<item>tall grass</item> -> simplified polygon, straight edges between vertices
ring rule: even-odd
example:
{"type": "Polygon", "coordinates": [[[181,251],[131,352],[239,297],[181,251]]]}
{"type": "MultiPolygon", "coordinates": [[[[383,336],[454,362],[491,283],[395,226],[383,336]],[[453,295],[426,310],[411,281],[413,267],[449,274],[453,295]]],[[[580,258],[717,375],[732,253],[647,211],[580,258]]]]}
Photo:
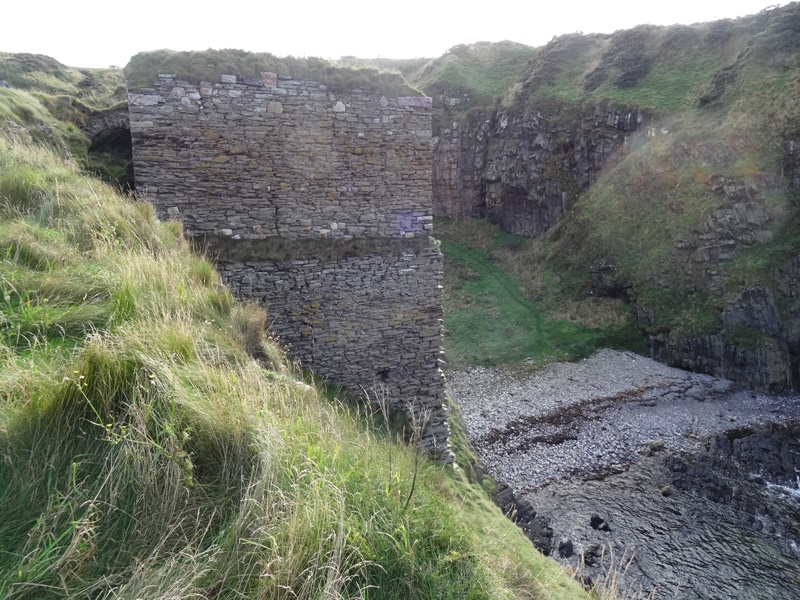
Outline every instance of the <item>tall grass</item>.
{"type": "Polygon", "coordinates": [[[109,187],[84,176],[41,147],[0,135],[0,538],[0,597],[12,599],[118,598],[582,598],[585,594],[553,563],[541,556],[490,502],[483,489],[470,483],[460,471],[422,460],[412,449],[396,442],[366,409],[329,399],[295,374],[263,331],[264,309],[236,303],[208,263],[192,255],[178,225],[158,223],[150,206],[121,197],[109,187]]]}

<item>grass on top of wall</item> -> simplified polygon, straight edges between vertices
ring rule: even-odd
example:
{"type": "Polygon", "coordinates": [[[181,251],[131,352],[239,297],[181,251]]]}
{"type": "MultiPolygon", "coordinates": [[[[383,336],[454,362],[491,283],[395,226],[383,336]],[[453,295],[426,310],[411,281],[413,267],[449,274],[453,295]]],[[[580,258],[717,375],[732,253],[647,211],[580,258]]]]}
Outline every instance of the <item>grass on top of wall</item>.
{"type": "Polygon", "coordinates": [[[521,598],[578,599],[587,597],[559,566],[537,553],[522,534],[461,471],[419,459],[411,448],[396,442],[365,410],[330,398],[292,373],[276,345],[264,336],[265,310],[235,302],[209,263],[192,254],[176,223],[158,223],[150,205],[130,202],[108,186],[80,173],[46,148],[0,134],[0,597],[11,599],[263,598],[498,599],[521,598]]]}
{"type": "Polygon", "coordinates": [[[351,61],[333,61],[317,58],[278,57],[269,53],[256,53],[233,49],[180,52],[167,49],[148,52],[141,52],[133,56],[123,70],[130,88],[149,88],[156,82],[158,74],[167,73],[176,74],[178,78],[193,83],[204,81],[218,84],[221,75],[226,74],[259,79],[261,72],[272,72],[298,80],[315,81],[333,90],[362,89],[369,92],[378,92],[388,96],[403,96],[420,95],[419,91],[410,86],[399,72],[379,69],[371,66],[353,66],[351,61]]]}

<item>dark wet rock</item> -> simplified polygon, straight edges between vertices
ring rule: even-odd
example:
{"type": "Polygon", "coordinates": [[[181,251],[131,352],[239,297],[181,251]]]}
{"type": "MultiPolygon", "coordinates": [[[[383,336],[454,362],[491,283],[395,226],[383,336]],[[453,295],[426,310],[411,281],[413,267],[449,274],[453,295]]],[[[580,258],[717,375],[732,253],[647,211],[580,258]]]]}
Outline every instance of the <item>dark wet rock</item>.
{"type": "Polygon", "coordinates": [[[548,526],[546,521],[537,515],[536,511],[528,500],[517,498],[511,488],[504,483],[500,483],[494,496],[495,503],[500,507],[504,514],[521,528],[523,532],[538,550],[546,555],[550,554],[552,542],[553,531],[548,526]]]}
{"type": "Polygon", "coordinates": [[[568,538],[562,538],[559,543],[558,548],[558,555],[563,558],[569,558],[573,555],[574,551],[572,540],[568,538]]]}
{"type": "Polygon", "coordinates": [[[610,527],[602,517],[595,513],[591,515],[590,522],[590,526],[594,529],[601,531],[610,531],[610,527]]]}

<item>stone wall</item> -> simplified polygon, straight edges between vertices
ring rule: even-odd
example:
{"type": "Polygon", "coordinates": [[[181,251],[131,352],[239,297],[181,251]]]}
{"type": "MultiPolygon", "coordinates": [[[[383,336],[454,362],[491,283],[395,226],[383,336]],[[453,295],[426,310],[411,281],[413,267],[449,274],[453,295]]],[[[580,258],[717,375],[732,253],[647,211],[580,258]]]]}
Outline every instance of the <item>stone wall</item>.
{"type": "Polygon", "coordinates": [[[270,240],[238,243],[249,245],[245,253],[239,247],[234,255],[224,249],[231,241],[218,239],[208,241],[210,254],[220,256],[217,266],[225,281],[238,296],[256,299],[268,306],[270,328],[282,340],[293,357],[316,374],[355,390],[385,390],[389,398],[411,403],[417,411],[427,411],[430,424],[421,442],[422,447],[434,453],[446,451],[446,411],[439,360],[442,344],[442,256],[435,242],[428,238],[379,246],[368,242],[361,248],[336,240],[326,240],[311,252],[294,249],[289,252],[275,252],[270,240]],[[294,260],[275,260],[276,255],[294,255],[294,260]]]}
{"type": "Polygon", "coordinates": [[[161,215],[179,217],[190,232],[229,232],[246,238],[267,235],[294,237],[404,236],[427,235],[432,227],[431,184],[431,99],[423,97],[388,98],[358,90],[333,94],[317,83],[278,79],[270,74],[259,80],[193,85],[162,74],[157,87],[129,93],[130,117],[137,188],[149,191],[161,215]]]}
{"type": "Polygon", "coordinates": [[[180,218],[189,234],[202,242],[236,295],[261,301],[268,307],[270,327],[305,369],[357,392],[384,390],[392,407],[429,418],[419,446],[449,461],[447,416],[440,360],[442,345],[442,253],[429,235],[432,229],[431,176],[431,100],[423,97],[389,98],[356,90],[334,94],[315,82],[287,80],[265,72],[259,80],[223,76],[220,84],[192,84],[161,74],[156,87],[129,92],[130,120],[136,188],[147,192],[162,217],[180,218]]]}

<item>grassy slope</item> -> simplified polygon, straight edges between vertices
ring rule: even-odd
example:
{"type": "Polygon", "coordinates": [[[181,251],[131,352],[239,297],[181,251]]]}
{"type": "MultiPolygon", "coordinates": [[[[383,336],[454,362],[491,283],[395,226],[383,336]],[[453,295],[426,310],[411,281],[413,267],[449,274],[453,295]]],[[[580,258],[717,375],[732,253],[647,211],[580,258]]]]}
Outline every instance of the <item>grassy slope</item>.
{"type": "Polygon", "coordinates": [[[21,53],[15,54],[0,52],[0,79],[4,79],[14,88],[37,92],[43,97],[62,99],[80,109],[100,110],[114,106],[127,101],[125,80],[119,67],[99,68],[76,68],[66,66],[47,56],[21,53]]]}
{"type": "MultiPolygon", "coordinates": [[[[575,127],[576,119],[607,103],[624,110],[641,110],[656,127],[670,132],[656,137],[632,136],[624,152],[608,161],[606,169],[558,226],[539,240],[521,243],[521,251],[494,253],[493,269],[502,269],[520,283],[526,298],[535,302],[519,330],[512,320],[495,324],[479,342],[460,332],[461,311],[466,307],[474,324],[492,323],[505,312],[499,299],[488,303],[480,268],[474,265],[451,272],[448,297],[448,351],[471,342],[476,349],[491,338],[494,327],[507,327],[490,354],[517,358],[520,334],[531,347],[524,355],[553,347],[541,334],[543,321],[556,316],[600,330],[629,331],[633,324],[631,312],[626,326],[619,325],[620,311],[587,293],[626,295],[653,314],[650,331],[669,330],[678,335],[721,331],[720,313],[725,301],[744,287],[759,282],[771,287],[773,270],[800,250],[798,204],[786,191],[783,180],[783,139],[800,131],[800,43],[800,4],[747,17],[691,26],[654,27],[644,26],[607,35],[566,34],[537,50],[518,83],[500,92],[504,112],[523,114],[536,110],[553,122],[575,127]],[[754,190],[751,202],[786,214],[766,225],[776,234],[772,241],[741,251],[733,262],[720,266],[724,287],[709,288],[706,270],[675,258],[674,249],[680,245],[701,245],[708,217],[716,210],[730,208],[733,202],[713,188],[724,178],[728,184],[754,190]],[[592,273],[594,264],[614,265],[607,273],[592,273]]],[[[450,265],[464,266],[466,258],[461,248],[476,238],[472,224],[446,228],[443,247],[450,265]]],[[[578,357],[599,342],[584,332],[577,337],[578,357]]],[[[611,339],[641,349],[640,337],[614,334],[611,339]]],[[[486,354],[467,349],[456,356],[473,353],[472,363],[486,362],[486,354]]]]}
{"type": "Polygon", "coordinates": [[[699,98],[709,93],[716,75],[737,60],[769,26],[771,12],[765,11],[757,15],[735,20],[724,20],[687,26],[679,25],[660,27],[645,25],[607,35],[568,34],[556,38],[541,48],[524,73],[514,95],[507,98],[507,106],[514,110],[538,110],[551,117],[577,102],[581,107],[607,103],[640,110],[650,117],[663,118],[697,107],[699,98]]]}
{"type": "Polygon", "coordinates": [[[103,177],[106,181],[115,182],[127,176],[125,158],[90,152],[91,141],[79,128],[91,112],[123,106],[128,102],[125,80],[121,69],[114,67],[103,69],[80,69],[66,66],[47,56],[30,54],[13,54],[0,52],[0,79],[6,80],[13,88],[0,88],[0,122],[10,121],[26,129],[39,140],[48,143],[65,154],[70,154],[84,168],[103,177]]]}
{"type": "Polygon", "coordinates": [[[628,308],[618,301],[595,298],[566,302],[552,284],[552,274],[536,266],[542,263],[539,248],[535,241],[511,235],[488,223],[476,220],[453,221],[441,219],[436,222],[436,234],[442,241],[442,249],[445,256],[445,340],[447,364],[450,370],[475,365],[497,365],[524,361],[534,368],[553,360],[578,360],[603,347],[635,348],[642,350],[643,340],[631,325],[628,308]]]}
{"type": "Polygon", "coordinates": [[[469,483],[461,473],[422,460],[415,483],[415,454],[374,427],[369,418],[296,381],[284,365],[279,351],[263,336],[264,310],[235,303],[207,262],[191,255],[175,224],[158,224],[149,205],[129,203],[99,181],[82,176],[50,151],[0,133],[0,500],[0,598],[315,598],[319,597],[436,598],[582,598],[584,593],[551,562],[537,554],[521,533],[494,508],[481,488],[469,483]]]}
{"type": "MultiPolygon", "coordinates": [[[[690,53],[684,48],[675,59],[655,60],[649,73],[633,88],[616,90],[616,97],[637,100],[658,96],[661,87],[653,81],[671,82],[664,73],[678,74],[682,64],[687,70],[662,93],[660,125],[670,132],[652,139],[633,139],[628,152],[609,165],[592,188],[578,202],[570,215],[544,238],[546,264],[562,276],[562,291],[568,295],[582,294],[593,285],[588,266],[603,259],[617,267],[610,282],[631,286],[639,304],[654,312],[653,330],[667,329],[679,334],[720,331],[719,315],[725,299],[720,290],[709,290],[706,271],[675,258],[674,249],[682,244],[701,245],[708,217],[716,210],[730,208],[734,202],[713,188],[719,180],[751,190],[750,202],[786,215],[767,224],[775,234],[773,240],[741,253],[732,263],[719,265],[728,296],[756,280],[742,276],[753,255],[761,256],[760,266],[767,274],[798,250],[797,207],[783,183],[783,139],[800,131],[800,109],[794,101],[800,89],[800,6],[796,4],[779,11],[768,11],[747,19],[685,28],[683,35],[703,42],[690,53]],[[728,64],[719,62],[729,56],[728,64]]],[[[601,87],[593,93],[615,97],[601,87]]]]}
{"type": "Polygon", "coordinates": [[[491,108],[515,83],[524,72],[530,60],[536,55],[537,49],[526,45],[505,41],[497,43],[482,42],[468,45],[459,45],[452,48],[442,56],[430,61],[416,72],[407,76],[410,80],[427,94],[432,96],[445,93],[460,100],[458,112],[479,108],[491,108]]]}

